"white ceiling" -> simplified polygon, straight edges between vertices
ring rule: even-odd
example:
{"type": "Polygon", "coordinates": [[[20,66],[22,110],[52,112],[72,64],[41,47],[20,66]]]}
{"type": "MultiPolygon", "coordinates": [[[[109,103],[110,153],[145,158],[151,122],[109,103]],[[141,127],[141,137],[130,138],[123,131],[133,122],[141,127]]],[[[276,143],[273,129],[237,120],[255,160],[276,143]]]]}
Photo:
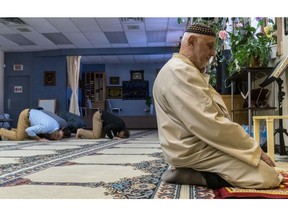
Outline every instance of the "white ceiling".
{"type": "Polygon", "coordinates": [[[69,49],[77,50],[78,54],[82,56],[82,62],[92,64],[112,64],[135,63],[145,63],[166,62],[171,56],[171,50],[176,51],[180,39],[185,29],[185,24],[178,24],[177,17],[171,18],[164,17],[154,18],[150,17],[138,18],[134,17],[118,18],[114,17],[96,18],[89,17],[81,18],[37,18],[20,17],[11,21],[4,18],[0,18],[0,49],[4,52],[19,52],[64,50],[69,49]]]}

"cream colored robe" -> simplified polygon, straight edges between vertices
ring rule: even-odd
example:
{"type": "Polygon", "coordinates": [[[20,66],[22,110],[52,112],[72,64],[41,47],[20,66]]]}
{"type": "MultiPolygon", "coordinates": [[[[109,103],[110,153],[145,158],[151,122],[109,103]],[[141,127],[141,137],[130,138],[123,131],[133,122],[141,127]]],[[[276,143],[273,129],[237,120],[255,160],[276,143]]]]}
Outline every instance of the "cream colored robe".
{"type": "Polygon", "coordinates": [[[260,160],[261,149],[254,139],[251,138],[240,125],[231,121],[226,107],[221,97],[208,83],[207,75],[200,73],[189,59],[179,54],[174,54],[172,59],[165,65],[158,74],[153,87],[153,95],[155,104],[160,143],[166,160],[172,167],[190,167],[196,170],[216,173],[226,180],[232,185],[244,188],[269,188],[278,187],[283,177],[277,173],[274,168],[267,165],[264,161],[260,160]]]}

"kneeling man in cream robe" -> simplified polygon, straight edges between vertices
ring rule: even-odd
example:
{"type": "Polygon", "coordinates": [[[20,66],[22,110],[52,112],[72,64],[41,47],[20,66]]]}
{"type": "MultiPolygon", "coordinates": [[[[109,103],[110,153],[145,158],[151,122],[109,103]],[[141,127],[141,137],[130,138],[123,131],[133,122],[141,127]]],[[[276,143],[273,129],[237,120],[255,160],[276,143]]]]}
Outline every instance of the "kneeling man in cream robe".
{"type": "MultiPolygon", "coordinates": [[[[229,114],[222,98],[209,83],[209,76],[198,69],[197,59],[206,49],[206,61],[211,56],[215,54],[209,44],[213,44],[214,37],[201,32],[194,33],[193,29],[183,37],[180,52],[174,54],[172,58],[167,62],[159,72],[153,86],[153,94],[157,119],[159,137],[164,156],[167,162],[174,171],[180,168],[186,168],[203,173],[209,173],[216,174],[233,187],[266,189],[278,187],[283,178],[275,169],[274,163],[266,153],[262,151],[259,144],[245,132],[241,125],[231,121],[229,114]],[[195,65],[193,61],[193,54],[186,54],[194,52],[194,49],[198,51],[195,58],[195,65]],[[202,51],[197,50],[197,46],[202,46],[202,51]],[[194,36],[198,39],[194,41],[194,36]]],[[[189,178],[188,174],[182,178],[189,178]]],[[[181,176],[179,182],[181,183],[181,176]]]]}

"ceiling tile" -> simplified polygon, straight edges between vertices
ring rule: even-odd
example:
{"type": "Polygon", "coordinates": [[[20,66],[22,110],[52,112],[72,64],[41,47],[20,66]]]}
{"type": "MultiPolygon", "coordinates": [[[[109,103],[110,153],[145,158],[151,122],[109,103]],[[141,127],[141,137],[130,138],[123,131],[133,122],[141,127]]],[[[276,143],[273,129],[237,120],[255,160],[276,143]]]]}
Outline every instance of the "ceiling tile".
{"type": "Polygon", "coordinates": [[[119,31],[123,31],[123,28],[120,22],[119,18],[96,18],[96,20],[103,32],[119,31]]]}
{"type": "Polygon", "coordinates": [[[101,32],[102,31],[100,27],[96,21],[95,18],[71,18],[72,21],[78,28],[82,33],[101,32]]]}
{"type": "Polygon", "coordinates": [[[146,29],[146,31],[162,31],[167,29],[168,23],[168,18],[147,18],[149,19],[145,19],[146,29]]]}
{"type": "Polygon", "coordinates": [[[90,42],[83,34],[78,32],[79,33],[64,33],[64,36],[76,46],[76,47],[81,48],[92,48],[94,47],[92,43],[90,43],[90,42]]]}
{"type": "Polygon", "coordinates": [[[52,41],[51,41],[44,36],[40,33],[36,32],[38,33],[33,32],[29,32],[22,35],[25,36],[27,38],[28,38],[36,44],[41,46],[42,45],[53,45],[52,41]]]}
{"type": "Polygon", "coordinates": [[[26,38],[20,34],[6,34],[2,35],[2,36],[11,41],[12,41],[17,44],[20,45],[24,46],[29,45],[34,45],[36,44],[26,38]]]}
{"type": "Polygon", "coordinates": [[[41,33],[45,33],[58,32],[58,31],[47,19],[43,18],[21,18],[26,24],[30,26],[38,32],[41,33]]]}
{"type": "Polygon", "coordinates": [[[166,37],[167,31],[147,31],[147,40],[148,44],[150,42],[166,42],[166,37]]]}
{"type": "Polygon", "coordinates": [[[72,44],[71,41],[70,41],[61,33],[43,33],[43,37],[44,36],[52,42],[57,45],[64,44],[72,44]]]}
{"type": "Polygon", "coordinates": [[[59,31],[64,33],[75,32],[80,32],[80,31],[77,27],[72,21],[70,18],[47,18],[48,22],[49,22],[59,31]]]}
{"type": "Polygon", "coordinates": [[[147,46],[147,41],[146,32],[144,31],[139,31],[135,32],[129,31],[130,32],[125,32],[127,39],[129,44],[146,44],[147,46]]]}
{"type": "Polygon", "coordinates": [[[123,31],[121,32],[104,32],[105,35],[108,40],[111,44],[124,44],[128,43],[125,33],[123,31]]]}
{"type": "Polygon", "coordinates": [[[87,38],[94,46],[95,48],[106,47],[108,48],[111,47],[111,46],[108,40],[103,32],[98,32],[94,33],[84,33],[84,34],[87,38]]]}
{"type": "Polygon", "coordinates": [[[6,26],[2,26],[4,25],[0,26],[0,35],[3,34],[10,34],[17,33],[16,30],[10,27],[10,28],[6,26]]]}

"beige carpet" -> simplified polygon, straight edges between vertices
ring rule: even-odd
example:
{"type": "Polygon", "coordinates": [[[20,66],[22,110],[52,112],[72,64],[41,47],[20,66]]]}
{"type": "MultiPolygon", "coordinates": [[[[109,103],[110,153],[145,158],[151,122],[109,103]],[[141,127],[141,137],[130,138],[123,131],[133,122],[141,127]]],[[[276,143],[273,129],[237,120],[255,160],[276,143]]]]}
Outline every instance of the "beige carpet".
{"type": "MultiPolygon", "coordinates": [[[[117,193],[117,185],[122,188],[124,183],[118,183],[124,180],[131,179],[145,178],[147,176],[151,176],[149,169],[149,163],[154,164],[161,160],[161,151],[156,131],[131,131],[131,137],[126,140],[115,140],[105,139],[93,140],[77,139],[73,138],[45,143],[30,141],[15,142],[13,141],[0,141],[0,199],[116,199],[127,199],[129,195],[127,191],[123,194],[117,193]]],[[[145,194],[145,192],[141,195],[135,195],[129,198],[151,198],[151,193],[145,194]]],[[[162,173],[159,173],[157,182],[152,183],[154,190],[162,173]]],[[[160,163],[163,167],[162,171],[166,170],[166,164],[160,163]]],[[[135,193],[130,189],[130,194],[135,193]]],[[[140,185],[133,186],[137,187],[141,187],[141,182],[140,185]]]]}
{"type": "MultiPolygon", "coordinates": [[[[131,138],[124,140],[115,140],[105,139],[93,140],[77,139],[73,138],[45,143],[30,141],[15,142],[13,141],[0,141],[0,199],[159,199],[215,199],[214,191],[204,187],[189,185],[166,184],[160,180],[162,173],[167,169],[167,165],[164,160],[160,146],[157,131],[155,130],[136,130],[131,132],[131,138]]],[[[276,156],[277,161],[277,168],[288,170],[287,156],[276,156]]]]}

